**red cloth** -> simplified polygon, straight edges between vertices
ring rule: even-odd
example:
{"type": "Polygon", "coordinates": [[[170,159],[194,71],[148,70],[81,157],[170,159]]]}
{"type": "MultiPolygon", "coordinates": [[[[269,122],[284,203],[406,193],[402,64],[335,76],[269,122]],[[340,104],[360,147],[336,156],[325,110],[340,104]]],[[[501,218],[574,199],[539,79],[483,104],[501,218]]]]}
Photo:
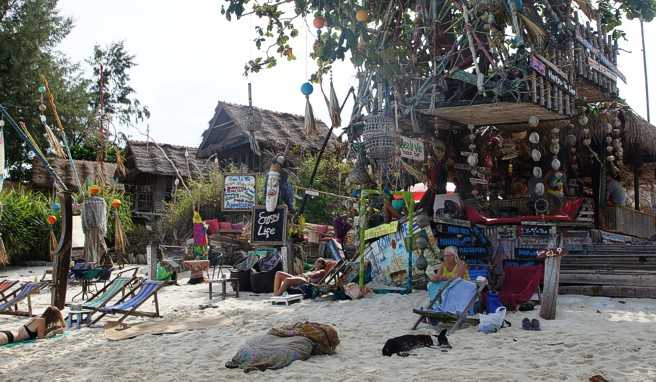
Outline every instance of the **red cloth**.
{"type": "Polygon", "coordinates": [[[519,224],[523,221],[542,221],[546,222],[563,221],[573,221],[576,217],[576,215],[584,200],[581,198],[573,201],[569,200],[565,202],[562,208],[556,214],[550,215],[531,215],[523,216],[501,217],[497,218],[485,216],[473,207],[467,207],[466,210],[467,220],[475,224],[493,225],[506,224],[519,224]]]}
{"type": "Polygon", "coordinates": [[[544,273],[544,264],[532,266],[504,267],[504,281],[500,293],[501,302],[512,309],[516,309],[521,304],[527,302],[536,291],[539,285],[543,281],[544,273]]]}
{"type": "Polygon", "coordinates": [[[219,230],[219,224],[218,219],[207,219],[209,220],[205,220],[205,222],[208,226],[208,232],[206,232],[210,235],[213,235],[217,233],[219,230]]]}

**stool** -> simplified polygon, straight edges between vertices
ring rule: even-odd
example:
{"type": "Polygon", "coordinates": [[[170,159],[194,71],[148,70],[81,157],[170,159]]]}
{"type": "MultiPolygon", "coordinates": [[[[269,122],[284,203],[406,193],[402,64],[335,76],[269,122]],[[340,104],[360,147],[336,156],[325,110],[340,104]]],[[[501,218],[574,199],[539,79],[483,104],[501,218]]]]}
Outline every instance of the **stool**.
{"type": "Polygon", "coordinates": [[[91,320],[91,317],[94,312],[93,310],[70,310],[67,319],[67,327],[71,329],[75,322],[77,329],[81,329],[81,323],[89,324],[91,320]],[[74,316],[77,316],[75,320],[74,321],[74,316]]]}
{"type": "Polygon", "coordinates": [[[232,283],[234,291],[234,297],[239,299],[239,278],[224,278],[222,279],[216,279],[208,281],[209,285],[209,299],[212,300],[213,294],[213,283],[221,283],[222,291],[221,295],[224,300],[227,296],[227,283],[230,282],[232,283]]]}

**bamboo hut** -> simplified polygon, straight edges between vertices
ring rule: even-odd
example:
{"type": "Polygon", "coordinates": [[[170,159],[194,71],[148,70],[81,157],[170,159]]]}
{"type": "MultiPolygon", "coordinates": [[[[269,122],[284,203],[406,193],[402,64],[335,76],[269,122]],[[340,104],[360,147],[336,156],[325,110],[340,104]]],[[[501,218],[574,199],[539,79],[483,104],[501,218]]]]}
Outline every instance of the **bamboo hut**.
{"type": "MultiPolygon", "coordinates": [[[[307,151],[314,152],[319,151],[329,129],[323,122],[317,121],[316,126],[317,131],[305,131],[305,116],[278,112],[223,102],[219,102],[212,118],[209,122],[209,127],[202,135],[202,142],[198,149],[198,158],[208,158],[216,156],[224,163],[230,163],[245,165],[250,171],[262,171],[267,164],[267,157],[274,153],[281,152],[290,144],[289,158],[293,161],[295,157],[307,151]],[[254,148],[250,139],[253,134],[258,145],[254,148]]],[[[334,139],[328,142],[328,150],[334,149],[336,144],[334,139]]]]}
{"type": "Polygon", "coordinates": [[[146,218],[158,215],[164,209],[164,202],[169,200],[176,187],[176,178],[180,184],[180,179],[198,179],[208,175],[211,165],[197,158],[197,148],[132,140],[127,142],[126,153],[126,173],[118,178],[124,184],[126,191],[132,194],[133,200],[133,210],[135,215],[146,218]]]}

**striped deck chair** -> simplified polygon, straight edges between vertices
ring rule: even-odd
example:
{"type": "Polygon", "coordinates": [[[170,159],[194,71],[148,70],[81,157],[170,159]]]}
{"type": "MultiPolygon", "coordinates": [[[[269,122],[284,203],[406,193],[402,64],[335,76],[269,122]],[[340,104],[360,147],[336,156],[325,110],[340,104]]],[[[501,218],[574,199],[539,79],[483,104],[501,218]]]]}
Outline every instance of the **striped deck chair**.
{"type": "Polygon", "coordinates": [[[117,322],[121,322],[129,316],[156,317],[160,317],[157,293],[161,288],[168,284],[167,282],[147,280],[139,287],[135,287],[115,304],[98,309],[102,314],[90,323],[91,326],[108,314],[120,314],[122,315],[117,322]],[[149,297],[153,297],[155,305],[155,312],[146,312],[137,310],[149,297]]]}
{"type": "MultiPolygon", "coordinates": [[[[138,286],[139,278],[136,277],[138,267],[136,268],[127,269],[118,273],[117,276],[94,294],[85,302],[81,304],[84,309],[91,310],[97,310],[103,307],[120,292],[122,292],[122,296],[125,296],[125,289],[134,282],[134,286],[138,286]],[[132,275],[128,276],[122,276],[122,274],[132,272],[132,275]]],[[[68,303],[67,306],[73,305],[72,303],[68,303]]]]}
{"type": "Polygon", "coordinates": [[[9,315],[25,316],[32,317],[31,295],[39,292],[43,285],[39,283],[27,282],[11,293],[7,295],[5,301],[0,306],[0,314],[9,315]],[[24,300],[27,300],[28,310],[26,311],[22,311],[18,309],[18,304],[24,300]]]}
{"type": "Polygon", "coordinates": [[[0,302],[5,301],[6,297],[5,293],[15,285],[19,282],[16,280],[4,280],[0,282],[0,302]]]}

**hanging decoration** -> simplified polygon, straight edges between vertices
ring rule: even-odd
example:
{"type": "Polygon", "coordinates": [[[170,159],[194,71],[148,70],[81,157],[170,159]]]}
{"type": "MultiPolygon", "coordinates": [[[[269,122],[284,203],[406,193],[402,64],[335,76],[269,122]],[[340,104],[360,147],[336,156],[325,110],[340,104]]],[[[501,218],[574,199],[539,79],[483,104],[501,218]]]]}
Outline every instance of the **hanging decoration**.
{"type": "Polygon", "coordinates": [[[5,156],[4,135],[4,131],[3,131],[5,123],[4,119],[0,118],[0,192],[1,192],[3,188],[5,168],[5,156]]]}
{"type": "Polygon", "coordinates": [[[306,100],[305,116],[304,125],[305,135],[310,136],[317,133],[316,122],[311,104],[309,98],[313,91],[313,86],[308,81],[301,86],[301,93],[305,96],[306,100]]]}
{"type": "Polygon", "coordinates": [[[44,95],[48,88],[44,85],[40,85],[38,89],[39,93],[39,103],[38,108],[39,112],[39,116],[42,126],[44,127],[45,133],[44,135],[51,149],[53,154],[58,158],[66,159],[66,153],[59,140],[55,134],[47,123],[46,117],[44,114],[47,108],[44,102],[44,95]]]}
{"type": "Polygon", "coordinates": [[[623,148],[622,135],[623,124],[619,117],[619,112],[614,119],[613,134],[613,146],[615,150],[615,154],[618,167],[622,164],[624,158],[623,154],[624,154],[623,148]]]}
{"type": "Polygon", "coordinates": [[[85,237],[85,244],[84,251],[85,259],[90,262],[98,262],[106,258],[107,246],[104,239],[107,232],[107,205],[104,199],[99,196],[101,189],[98,185],[91,185],[89,188],[90,197],[85,199],[82,205],[82,226],[85,237]]]}
{"type": "MultiPolygon", "coordinates": [[[[534,190],[529,190],[541,199],[545,191],[545,187],[542,178],[543,173],[540,164],[543,155],[539,149],[540,136],[538,131],[532,131],[529,135],[528,139],[532,146],[530,153],[531,157],[534,162],[532,173],[537,182],[535,182],[534,190]]],[[[529,127],[536,128],[539,124],[539,119],[535,116],[531,116],[528,121],[529,127]]]]}
{"type": "Polygon", "coordinates": [[[54,257],[57,250],[58,244],[57,239],[54,232],[54,226],[57,222],[57,217],[54,215],[49,215],[47,218],[47,222],[49,226],[49,247],[50,261],[54,260],[54,257]]]}
{"type": "MultiPolygon", "coordinates": [[[[8,264],[9,264],[9,260],[2,236],[2,234],[0,231],[0,266],[4,266],[8,264]]],[[[3,217],[3,206],[4,205],[0,204],[0,222],[3,217]]],[[[1,180],[0,178],[0,187],[1,185],[1,180]]],[[[0,122],[2,122],[1,118],[0,122]]]]}
{"type": "Polygon", "coordinates": [[[194,242],[193,253],[196,259],[207,259],[207,248],[208,240],[205,227],[202,219],[200,214],[198,210],[194,210],[193,217],[193,238],[194,242]]]}
{"type": "Polygon", "coordinates": [[[127,239],[125,232],[120,219],[119,210],[122,204],[121,200],[117,199],[112,199],[111,206],[113,211],[114,219],[114,249],[116,258],[119,262],[121,266],[127,263],[126,259],[127,239]]]}

